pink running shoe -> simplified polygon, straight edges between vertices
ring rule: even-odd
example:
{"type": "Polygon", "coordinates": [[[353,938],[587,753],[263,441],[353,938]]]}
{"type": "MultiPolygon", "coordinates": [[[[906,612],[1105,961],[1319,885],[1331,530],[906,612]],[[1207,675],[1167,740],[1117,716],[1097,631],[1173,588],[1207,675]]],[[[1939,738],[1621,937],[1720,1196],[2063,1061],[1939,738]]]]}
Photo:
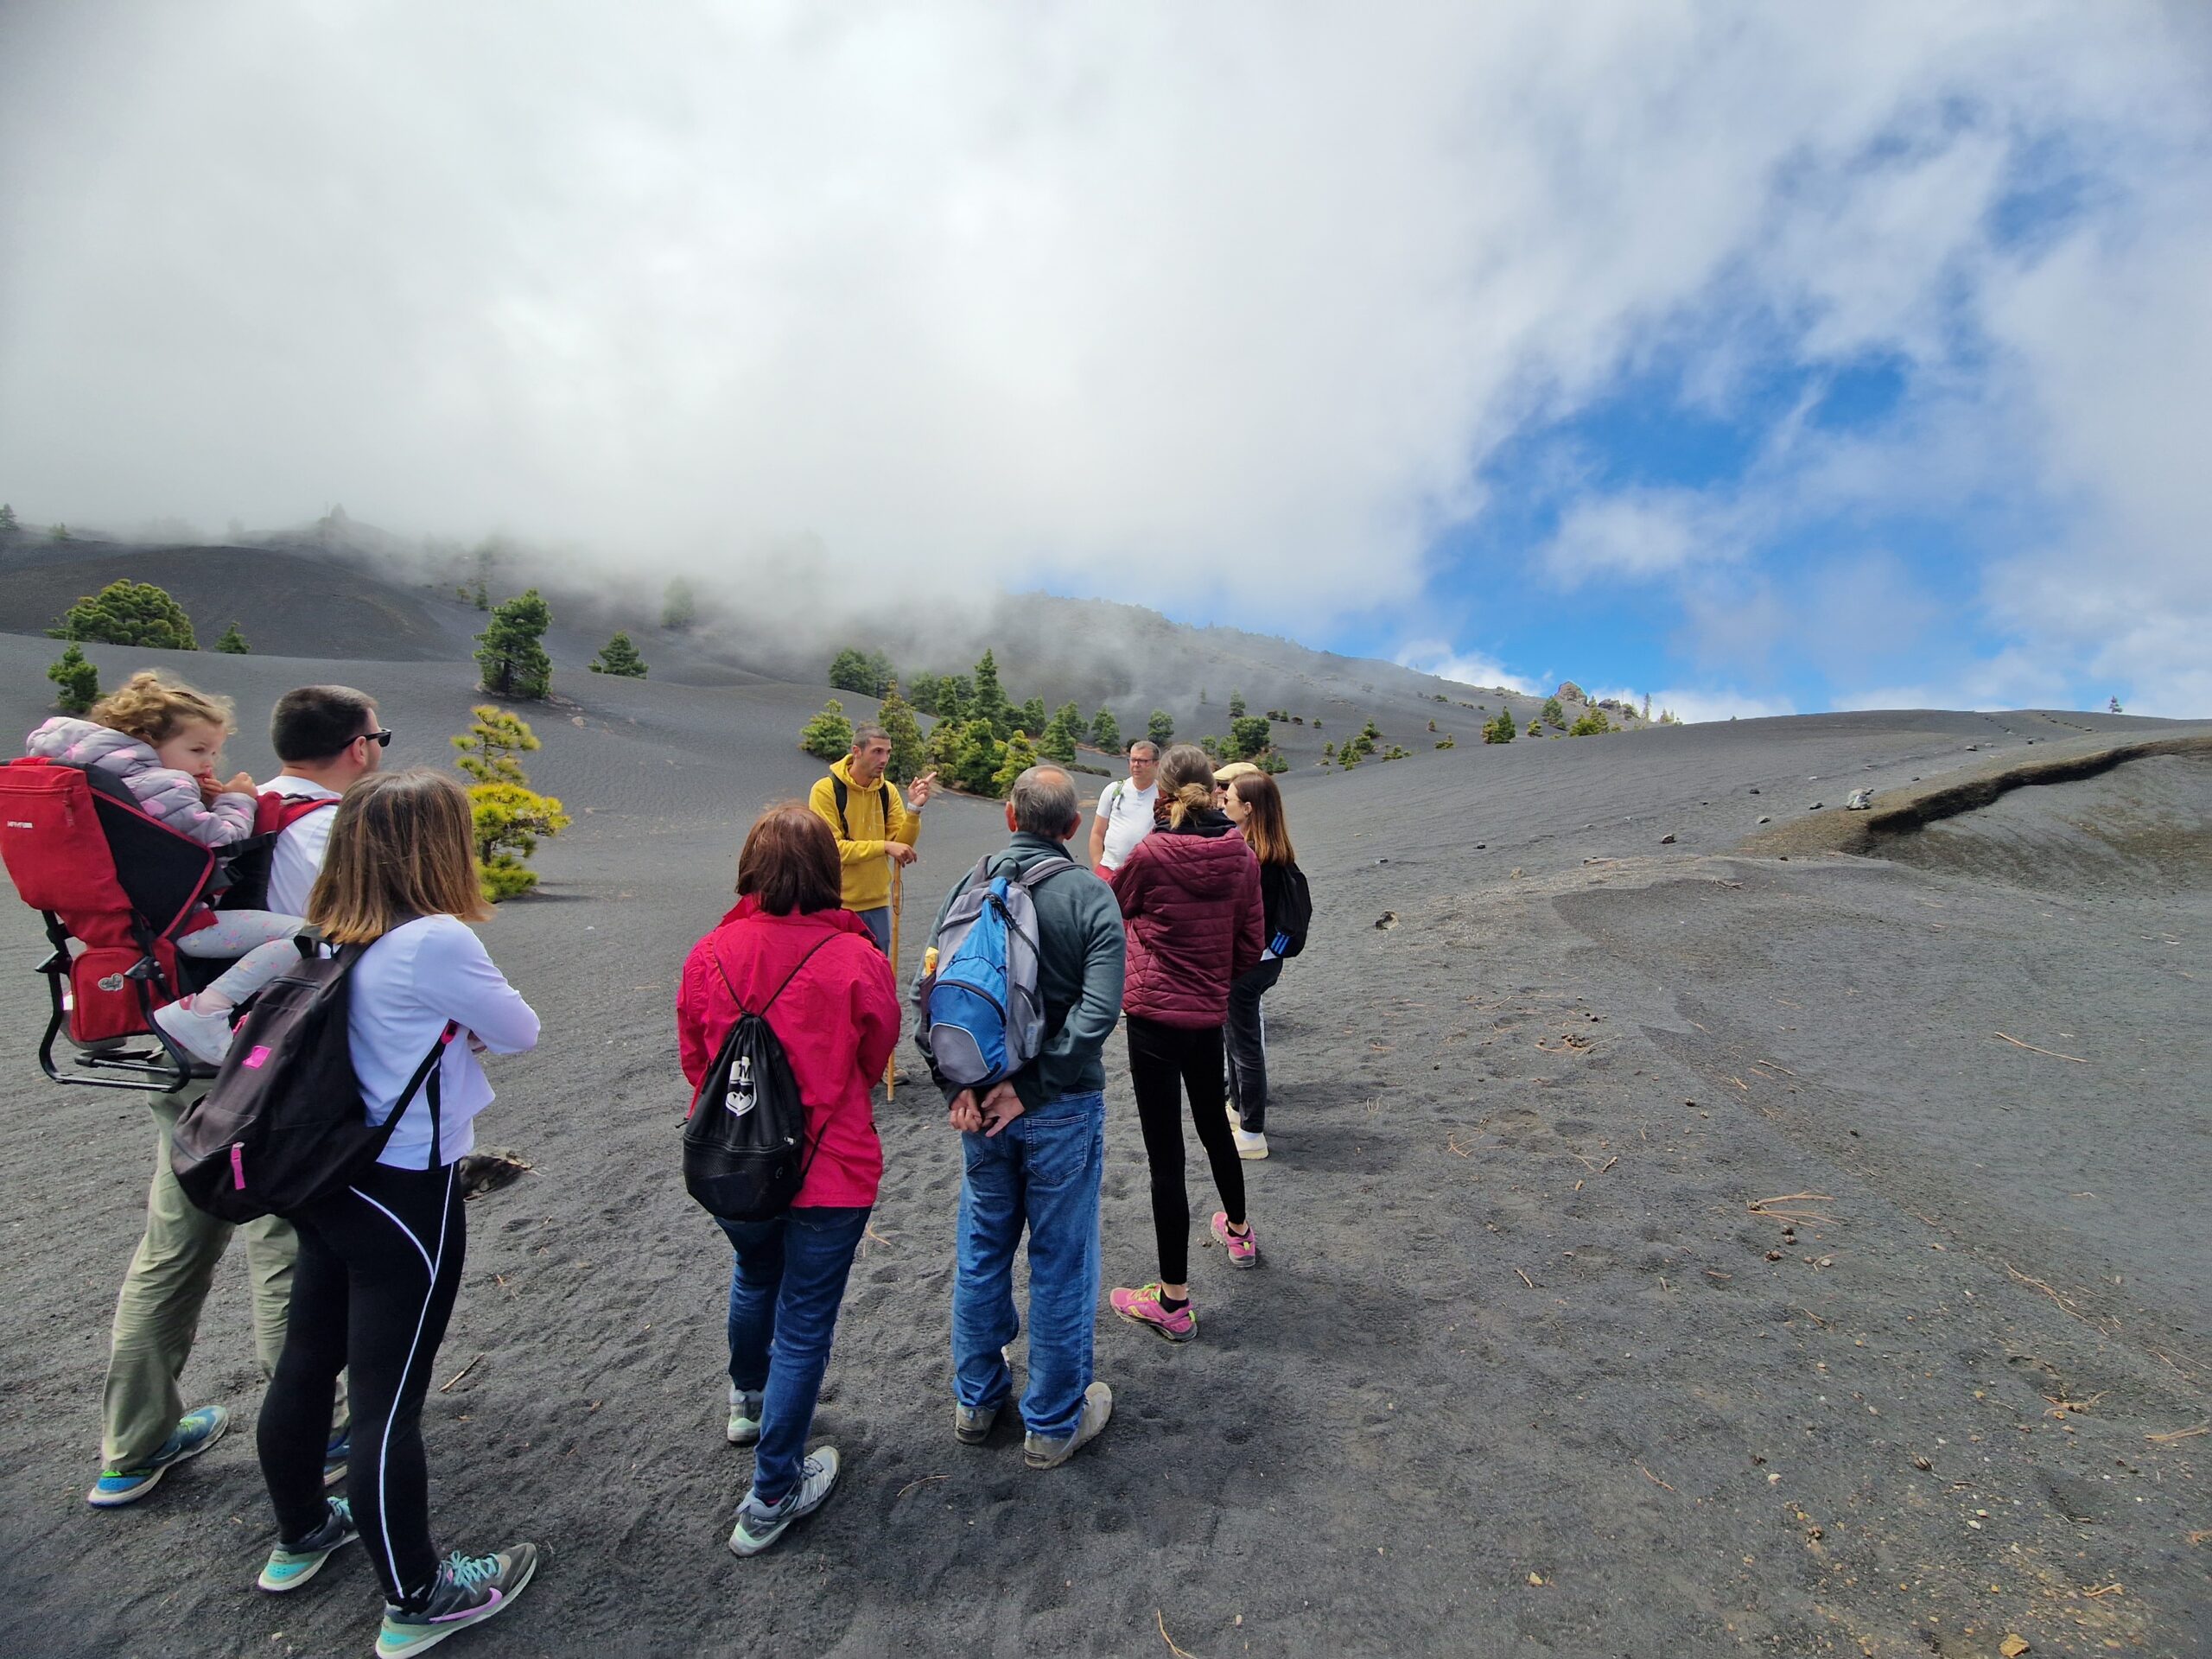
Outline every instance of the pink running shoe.
{"type": "Polygon", "coordinates": [[[1252,1268],[1258,1265],[1255,1229],[1248,1222],[1246,1231],[1241,1235],[1230,1232],[1225,1211],[1217,1211],[1211,1218],[1211,1232],[1225,1249],[1230,1266],[1240,1268],[1252,1268]]]}
{"type": "Polygon", "coordinates": [[[1109,1294],[1113,1310],[1122,1318],[1147,1327],[1166,1341],[1180,1344],[1192,1339],[1198,1332],[1194,1307],[1187,1303],[1183,1308],[1171,1312],[1161,1305],[1160,1285],[1156,1282],[1135,1289],[1116,1287],[1109,1294]]]}

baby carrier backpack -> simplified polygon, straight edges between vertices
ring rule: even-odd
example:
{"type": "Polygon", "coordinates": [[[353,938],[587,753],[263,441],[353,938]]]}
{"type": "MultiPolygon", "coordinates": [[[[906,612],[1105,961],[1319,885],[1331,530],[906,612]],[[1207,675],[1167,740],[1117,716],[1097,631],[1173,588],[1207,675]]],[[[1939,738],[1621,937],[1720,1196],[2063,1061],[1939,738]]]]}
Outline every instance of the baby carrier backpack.
{"type": "Polygon", "coordinates": [[[926,969],[914,994],[920,1020],[916,1039],[943,1079],[963,1088],[981,1088],[1002,1081],[1034,1060],[1043,1044],[1045,1017],[1039,989],[1039,936],[1033,893],[1043,882],[1077,867],[1065,858],[1045,858],[1015,878],[989,875],[991,858],[983,859],[950,906],[931,944],[934,966],[926,969]]]}
{"type": "Polygon", "coordinates": [[[331,956],[309,955],[253,995],[213,1086],[181,1112],[173,1132],[171,1161],[177,1182],[195,1205],[219,1219],[235,1224],[270,1214],[286,1215],[341,1184],[382,1152],[417,1092],[425,1092],[431,1122],[431,1168],[441,1165],[441,1060],[459,1028],[450,1020],[381,1125],[370,1126],[352,1058],[348,1020],[352,972],[368,946],[348,944],[331,956]]]}
{"type": "Polygon", "coordinates": [[[270,791],[257,795],[252,835],[221,849],[227,884],[215,901],[221,909],[268,910],[268,893],[276,843],[284,831],[317,811],[336,808],[338,797],[299,798],[270,791]]]}
{"type": "Polygon", "coordinates": [[[810,1153],[802,1163],[807,1126],[805,1106],[784,1047],[765,1015],[815,954],[830,940],[827,937],[811,948],[758,1011],[747,1009],[734,990],[717,954],[709,957],[740,1013],[690,1103],[683,1138],[683,1170],[687,1191],[711,1216],[740,1223],[770,1220],[785,1212],[798,1196],[813,1159],[810,1153]]]}
{"type": "Polygon", "coordinates": [[[124,785],[96,772],[34,757],[0,765],[0,855],[21,899],[41,913],[54,951],[36,969],[48,977],[53,1010],[38,1052],[41,1068],[54,1081],[168,1092],[181,1090],[191,1078],[191,1062],[152,1026],[152,1012],[191,988],[181,982],[176,941],[220,880],[218,852],[172,829],[143,810],[124,785]],[[64,1036],[80,1051],[67,1070],[54,1059],[56,1039],[64,1036]]]}

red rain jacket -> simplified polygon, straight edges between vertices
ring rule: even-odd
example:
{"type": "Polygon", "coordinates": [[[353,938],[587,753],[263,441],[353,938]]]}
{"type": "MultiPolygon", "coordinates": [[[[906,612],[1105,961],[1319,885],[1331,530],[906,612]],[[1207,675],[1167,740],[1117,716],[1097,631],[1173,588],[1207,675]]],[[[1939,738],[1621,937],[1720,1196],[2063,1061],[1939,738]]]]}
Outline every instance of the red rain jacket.
{"type": "Polygon", "coordinates": [[[739,1014],[731,991],[758,1012],[797,967],[799,970],[766,1012],[767,1022],[785,1049],[808,1114],[809,1135],[820,1141],[793,1207],[864,1207],[874,1205],[882,1171],[882,1151],[872,1116],[870,1088],[882,1076],[900,1031],[900,1012],[892,969],[857,917],[840,909],[779,916],[765,913],[750,897],[743,899],[689,954],[679,981],[676,1016],[682,1066],[695,1092],[739,1014]]]}
{"type": "Polygon", "coordinates": [[[1224,816],[1202,810],[1179,829],[1160,830],[1144,838],[1109,876],[1125,919],[1128,944],[1124,1012],[1179,1028],[1197,1029],[1224,1024],[1231,982],[1259,963],[1264,945],[1260,865],[1245,841],[1224,816]]]}

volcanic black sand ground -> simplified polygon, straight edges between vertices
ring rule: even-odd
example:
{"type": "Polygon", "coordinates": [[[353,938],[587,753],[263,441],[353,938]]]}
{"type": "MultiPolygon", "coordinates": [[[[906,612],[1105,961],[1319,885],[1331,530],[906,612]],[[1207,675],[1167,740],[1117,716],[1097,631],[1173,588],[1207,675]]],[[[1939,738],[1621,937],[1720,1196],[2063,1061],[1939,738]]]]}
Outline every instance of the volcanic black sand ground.
{"type": "MultiPolygon", "coordinates": [[[[1799,718],[1451,752],[1289,782],[1290,813],[1319,906],[1313,944],[1271,998],[1274,1156],[1249,1169],[1266,1265],[1247,1275],[1196,1252],[1200,1340],[1175,1350],[1107,1317],[1098,1351],[1118,1408],[1105,1437],[1059,1471],[1027,1472],[1012,1434],[975,1450],[951,1440],[944,1356],[957,1146],[923,1089],[880,1106],[887,1173],[816,1427],[847,1456],[843,1489],[769,1556],[739,1563],[722,1545],[750,1459],[721,1440],[724,1246],[680,1190],[671,996],[682,954],[722,908],[741,826],[814,775],[791,741],[821,688],[610,683],[564,672],[532,772],[578,818],[539,858],[547,887],[486,927],[491,950],[546,1020],[539,1051],[499,1065],[483,1140],[522,1149],[537,1173],[472,1206],[468,1277],[426,1414],[440,1537],[454,1547],[534,1537],[551,1560],[515,1612],[454,1646],[455,1655],[756,1654],[1994,1655],[2016,1633],[2034,1655],[2211,1652],[2212,1319],[2207,1312],[2212,763],[2201,752],[2131,761],[2085,781],[2022,789],[1862,855],[1738,854],[1742,840],[1871,785],[1882,803],[1958,770],[2181,728],[2097,715],[1891,714],[1799,718]]],[[[251,1588],[271,1529],[251,1452],[257,1393],[239,1263],[220,1274],[187,1390],[236,1413],[232,1437],[130,1512],[86,1509],[111,1299],[138,1230],[151,1132],[131,1097],[36,1079],[39,929],[23,911],[0,934],[0,1052],[12,1058],[1,1134],[8,1337],[0,1352],[0,1643],[10,1655],[365,1653],[378,1599],[358,1553],[281,1602],[251,1588]]],[[[472,696],[460,665],[171,658],[242,702],[241,761],[266,768],[257,731],[276,691],[329,675],[382,695],[397,761],[441,760],[472,696]]],[[[1152,1277],[1144,1171],[1118,1043],[1111,1050],[1105,1258],[1112,1283],[1152,1277]]],[[[909,938],[956,873],[1000,837],[992,805],[934,804],[908,894],[909,938]]],[[[24,728],[40,716],[48,641],[0,638],[5,711],[24,728]]],[[[142,654],[95,651],[110,679],[142,654]]]]}

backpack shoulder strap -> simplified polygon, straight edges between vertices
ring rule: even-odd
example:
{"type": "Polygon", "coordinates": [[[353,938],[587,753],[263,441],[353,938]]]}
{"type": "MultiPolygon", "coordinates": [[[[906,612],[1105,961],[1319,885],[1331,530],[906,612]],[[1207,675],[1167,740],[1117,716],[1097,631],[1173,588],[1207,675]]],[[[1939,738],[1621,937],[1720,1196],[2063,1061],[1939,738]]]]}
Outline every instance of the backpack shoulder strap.
{"type": "Polygon", "coordinates": [[[1033,893],[1045,881],[1077,868],[1072,861],[1065,857],[1041,860],[1016,879],[1018,884],[1033,893]]]}
{"type": "Polygon", "coordinates": [[[830,776],[833,790],[834,803],[840,830],[840,838],[848,841],[852,839],[847,816],[849,787],[844,779],[832,772],[830,776]]]}
{"type": "Polygon", "coordinates": [[[887,778],[880,782],[879,789],[882,810],[882,823],[886,837],[889,836],[893,810],[893,789],[887,778]]]}

